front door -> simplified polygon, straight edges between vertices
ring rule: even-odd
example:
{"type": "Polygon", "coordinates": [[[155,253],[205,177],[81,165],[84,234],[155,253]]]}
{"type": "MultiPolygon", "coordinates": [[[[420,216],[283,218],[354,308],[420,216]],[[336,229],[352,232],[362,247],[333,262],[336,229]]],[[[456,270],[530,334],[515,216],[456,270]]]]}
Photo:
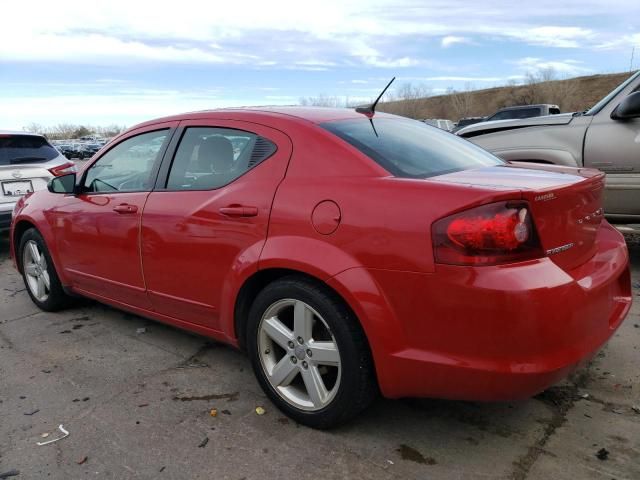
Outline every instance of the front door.
{"type": "MultiPolygon", "coordinates": [[[[606,183],[604,209],[607,214],[628,215],[640,216],[640,118],[621,121],[610,118],[611,113],[620,102],[615,102],[608,105],[595,115],[587,131],[584,146],[584,163],[586,167],[596,168],[606,172],[606,183]]],[[[636,92],[640,87],[635,87],[636,92]]]]}
{"type": "Polygon", "coordinates": [[[139,236],[141,216],[145,203],[156,177],[162,153],[169,141],[172,125],[166,124],[161,127],[148,128],[133,132],[98,158],[86,171],[81,179],[82,191],[79,195],[68,195],[64,204],[50,213],[55,216],[52,223],[62,266],[75,289],[106,299],[147,309],[151,306],[146,294],[140,259],[139,236]]]}
{"type": "Polygon", "coordinates": [[[147,200],[142,217],[142,260],[149,297],[155,311],[177,319],[219,330],[220,303],[226,287],[244,265],[256,264],[266,237],[271,204],[277,187],[284,176],[291,152],[291,145],[287,136],[276,130],[255,124],[228,120],[224,121],[182,121],[176,136],[179,140],[170,167],[147,200]]]}

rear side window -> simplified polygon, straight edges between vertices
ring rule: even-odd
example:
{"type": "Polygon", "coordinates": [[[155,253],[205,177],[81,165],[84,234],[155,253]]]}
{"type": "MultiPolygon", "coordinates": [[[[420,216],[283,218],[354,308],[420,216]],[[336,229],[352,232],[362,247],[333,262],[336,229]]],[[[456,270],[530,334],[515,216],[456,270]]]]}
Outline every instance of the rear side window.
{"type": "Polygon", "coordinates": [[[240,130],[210,127],[189,127],[185,131],[179,144],[172,164],[167,183],[166,188],[172,190],[207,190],[219,188],[228,184],[275,153],[277,147],[272,142],[253,133],[240,130]]]}
{"type": "Polygon", "coordinates": [[[501,160],[471,143],[447,132],[427,125],[420,121],[386,118],[368,120],[365,116],[361,119],[337,121],[321,124],[322,127],[344,140],[375,161],[394,176],[406,178],[424,178],[456,171],[505,164],[501,160]]]}
{"type": "Polygon", "coordinates": [[[0,165],[20,164],[46,162],[55,158],[59,155],[58,151],[46,141],[45,137],[32,135],[0,135],[0,165]]]}

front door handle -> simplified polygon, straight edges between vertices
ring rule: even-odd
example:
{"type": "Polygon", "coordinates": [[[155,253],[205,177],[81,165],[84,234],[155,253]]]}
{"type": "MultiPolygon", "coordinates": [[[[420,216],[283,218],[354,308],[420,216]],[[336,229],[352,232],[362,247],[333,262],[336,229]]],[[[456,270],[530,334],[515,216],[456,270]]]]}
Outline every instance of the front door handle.
{"type": "Polygon", "coordinates": [[[121,214],[132,214],[137,212],[139,208],[135,205],[127,204],[123,203],[123,204],[118,205],[113,208],[114,211],[121,214]]]}
{"type": "Polygon", "coordinates": [[[258,208],[250,206],[230,206],[226,207],[221,207],[219,210],[220,213],[226,216],[233,217],[253,217],[258,215],[258,208]]]}

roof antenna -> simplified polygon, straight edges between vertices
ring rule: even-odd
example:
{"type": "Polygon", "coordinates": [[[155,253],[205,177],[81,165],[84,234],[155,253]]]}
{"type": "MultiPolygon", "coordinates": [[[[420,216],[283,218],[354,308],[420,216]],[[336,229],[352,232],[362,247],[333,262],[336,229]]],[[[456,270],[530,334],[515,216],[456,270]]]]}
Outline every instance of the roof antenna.
{"type": "Polygon", "coordinates": [[[390,86],[394,81],[396,77],[393,77],[380,94],[377,98],[371,105],[358,107],[356,108],[356,112],[364,114],[371,117],[375,114],[375,108],[381,98],[390,86]]]}

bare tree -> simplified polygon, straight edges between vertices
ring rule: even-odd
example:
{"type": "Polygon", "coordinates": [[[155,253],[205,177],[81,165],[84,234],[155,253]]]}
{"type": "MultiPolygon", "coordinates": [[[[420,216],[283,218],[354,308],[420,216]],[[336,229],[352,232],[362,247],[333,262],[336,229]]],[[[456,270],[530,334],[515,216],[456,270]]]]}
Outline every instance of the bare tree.
{"type": "Polygon", "coordinates": [[[458,91],[452,89],[448,91],[451,104],[451,108],[457,119],[468,117],[473,109],[474,103],[473,86],[467,83],[464,90],[458,91]]]}
{"type": "Polygon", "coordinates": [[[22,128],[23,131],[32,133],[45,134],[46,132],[44,127],[40,124],[33,122],[32,122],[22,128]]]}
{"type": "Polygon", "coordinates": [[[299,104],[303,106],[309,106],[332,107],[347,107],[347,100],[349,100],[344,97],[334,96],[328,96],[324,94],[321,94],[315,97],[301,97],[299,100],[299,104]]]}
{"type": "Polygon", "coordinates": [[[386,101],[378,107],[379,110],[416,119],[426,117],[426,103],[427,99],[431,94],[431,89],[427,86],[423,84],[415,85],[409,82],[400,85],[395,91],[386,94],[386,101]]]}

